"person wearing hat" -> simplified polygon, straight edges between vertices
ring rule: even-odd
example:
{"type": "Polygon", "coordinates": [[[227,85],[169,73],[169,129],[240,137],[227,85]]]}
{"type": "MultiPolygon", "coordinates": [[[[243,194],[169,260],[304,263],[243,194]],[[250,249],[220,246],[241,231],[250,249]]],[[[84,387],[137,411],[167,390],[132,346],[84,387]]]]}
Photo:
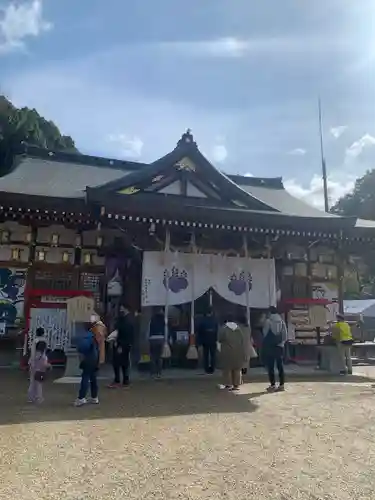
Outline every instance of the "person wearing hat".
{"type": "Polygon", "coordinates": [[[340,372],[341,375],[352,374],[352,366],[351,351],[351,347],[353,343],[353,338],[351,330],[350,325],[346,322],[343,314],[340,313],[336,315],[337,321],[333,326],[332,331],[332,338],[336,341],[339,351],[342,362],[342,369],[340,372]]]}

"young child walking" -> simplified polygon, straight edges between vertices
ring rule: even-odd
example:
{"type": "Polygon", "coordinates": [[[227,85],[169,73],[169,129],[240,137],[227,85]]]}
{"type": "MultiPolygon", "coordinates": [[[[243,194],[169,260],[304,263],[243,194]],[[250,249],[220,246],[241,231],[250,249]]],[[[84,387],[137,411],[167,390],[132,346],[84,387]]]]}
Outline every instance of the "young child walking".
{"type": "Polygon", "coordinates": [[[36,330],[34,339],[31,346],[30,356],[30,360],[35,356],[36,346],[38,343],[42,341],[48,343],[47,337],[45,333],[45,331],[43,327],[38,327],[36,330]]]}
{"type": "Polygon", "coordinates": [[[30,368],[30,382],[28,392],[28,401],[31,403],[35,403],[39,404],[43,402],[43,384],[46,372],[51,366],[48,361],[46,353],[47,345],[45,341],[39,341],[35,347],[35,354],[31,357],[29,362],[30,368]]]}

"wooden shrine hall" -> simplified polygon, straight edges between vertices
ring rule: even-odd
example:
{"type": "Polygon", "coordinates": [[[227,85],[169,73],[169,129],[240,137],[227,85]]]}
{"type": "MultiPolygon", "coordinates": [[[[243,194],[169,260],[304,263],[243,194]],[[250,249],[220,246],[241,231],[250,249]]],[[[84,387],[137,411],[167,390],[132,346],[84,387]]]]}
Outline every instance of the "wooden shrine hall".
{"type": "Polygon", "coordinates": [[[375,223],[321,212],[286,192],[281,178],[261,178],[223,174],[205,158],[188,129],[171,152],[149,164],[44,150],[26,146],[0,166],[0,280],[0,364],[17,358],[31,340],[38,325],[44,325],[48,331],[51,351],[64,352],[71,347],[71,337],[64,324],[64,300],[81,293],[94,297],[97,312],[111,328],[120,303],[125,303],[137,314],[139,326],[138,359],[144,355],[148,323],[153,306],[168,306],[182,344],[193,332],[195,315],[199,316],[209,304],[221,312],[227,307],[244,307],[248,312],[252,327],[256,328],[260,315],[271,305],[278,303],[294,323],[295,335],[301,344],[315,343],[315,329],[308,312],[309,304],[323,304],[331,315],[342,305],[345,270],[349,257],[375,245],[375,223]],[[25,329],[25,336],[18,333],[25,329]]]}

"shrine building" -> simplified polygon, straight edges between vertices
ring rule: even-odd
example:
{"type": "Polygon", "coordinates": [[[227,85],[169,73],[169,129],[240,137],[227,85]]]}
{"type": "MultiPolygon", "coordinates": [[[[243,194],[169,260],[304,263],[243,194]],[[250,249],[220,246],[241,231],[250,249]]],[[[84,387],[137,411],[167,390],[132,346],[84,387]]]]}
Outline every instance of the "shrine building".
{"type": "Polygon", "coordinates": [[[65,303],[68,298],[84,294],[95,299],[95,309],[111,329],[120,304],[126,304],[138,318],[138,335],[135,362],[142,361],[147,352],[147,330],[153,306],[166,306],[176,333],[174,341],[180,344],[180,351],[186,349],[198,317],[211,305],[220,317],[229,309],[244,308],[254,329],[258,327],[259,318],[269,306],[278,304],[294,323],[296,341],[302,345],[316,342],[315,329],[309,310],[311,304],[325,305],[328,320],[342,306],[345,269],[351,256],[361,254],[363,248],[375,245],[375,222],[325,213],[292,196],[285,189],[281,178],[263,178],[224,174],[209,162],[200,151],[191,133],[186,131],[171,152],[149,164],[62,152],[55,152],[26,146],[0,168],[3,174],[0,181],[0,365],[18,361],[33,337],[37,326],[44,326],[49,336],[49,348],[60,357],[71,347],[71,332],[67,324],[65,303]]]}

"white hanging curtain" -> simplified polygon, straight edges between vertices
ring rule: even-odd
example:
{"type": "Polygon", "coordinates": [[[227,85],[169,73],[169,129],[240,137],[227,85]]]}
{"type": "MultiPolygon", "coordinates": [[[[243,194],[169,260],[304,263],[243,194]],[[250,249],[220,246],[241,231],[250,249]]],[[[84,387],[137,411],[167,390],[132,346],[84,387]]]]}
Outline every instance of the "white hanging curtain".
{"type": "Polygon", "coordinates": [[[276,299],[275,278],[275,268],[273,259],[246,259],[242,257],[225,257],[218,255],[178,253],[178,262],[171,264],[170,253],[167,249],[169,236],[166,236],[166,252],[144,252],[143,263],[142,294],[142,306],[169,306],[191,302],[193,296],[195,300],[211,288],[228,301],[246,306],[248,297],[250,306],[254,308],[264,308],[274,305],[276,299]],[[251,291],[248,290],[248,283],[249,273],[251,277],[251,291]],[[193,278],[191,260],[195,259],[193,278]],[[163,286],[169,280],[169,288],[163,286]],[[247,280],[245,276],[247,267],[247,280]],[[160,258],[164,253],[164,259],[160,258]]]}

